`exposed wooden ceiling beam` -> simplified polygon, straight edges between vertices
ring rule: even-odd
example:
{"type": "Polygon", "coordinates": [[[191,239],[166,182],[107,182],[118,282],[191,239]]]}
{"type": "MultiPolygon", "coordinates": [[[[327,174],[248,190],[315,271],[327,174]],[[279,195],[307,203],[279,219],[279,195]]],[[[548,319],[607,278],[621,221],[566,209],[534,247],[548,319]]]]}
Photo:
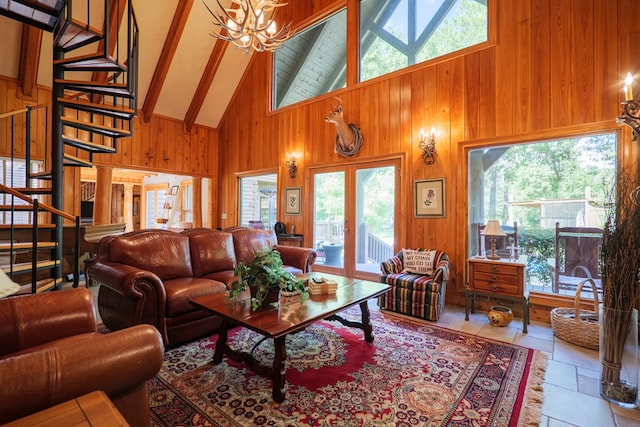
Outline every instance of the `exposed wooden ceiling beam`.
{"type": "Polygon", "coordinates": [[[187,131],[190,132],[200,111],[216,73],[222,61],[225,52],[229,44],[228,42],[221,40],[217,40],[214,46],[206,67],[204,71],[186,115],[184,121],[187,131]]]}
{"type": "Polygon", "coordinates": [[[149,122],[153,113],[170,66],[178,45],[194,0],[179,1],[175,12],[158,62],[155,69],[142,109],[142,117],[144,122],[149,122]]]}
{"type": "Polygon", "coordinates": [[[22,24],[22,36],[19,69],[19,85],[24,95],[29,98],[34,97],[33,90],[37,83],[37,78],[41,47],[42,35],[43,31],[30,25],[22,24]]]}

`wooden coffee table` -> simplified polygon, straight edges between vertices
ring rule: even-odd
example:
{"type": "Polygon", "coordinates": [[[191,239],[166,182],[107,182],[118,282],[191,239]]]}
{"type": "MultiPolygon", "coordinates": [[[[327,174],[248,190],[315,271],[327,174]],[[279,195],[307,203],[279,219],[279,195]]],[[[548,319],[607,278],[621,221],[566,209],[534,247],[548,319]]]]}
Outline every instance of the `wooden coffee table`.
{"type": "Polygon", "coordinates": [[[302,301],[299,295],[281,296],[279,308],[267,308],[252,312],[250,299],[236,300],[227,299],[224,294],[219,294],[195,298],[190,302],[220,316],[223,320],[216,344],[213,360],[214,365],[221,363],[225,353],[233,361],[246,363],[256,374],[271,378],[273,385],[272,397],[277,403],[285,400],[285,371],[286,350],[285,341],[287,335],[300,331],[318,320],[335,320],[347,326],[363,329],[366,342],[373,342],[374,338],[367,301],[386,292],[391,286],[380,283],[326,274],[312,273],[310,274],[338,281],[338,288],[335,295],[310,295],[309,299],[302,301]],[[227,343],[229,328],[238,325],[250,329],[265,337],[274,339],[275,354],[272,366],[261,365],[251,353],[233,350],[227,343]],[[336,314],[341,311],[358,303],[361,310],[361,322],[348,321],[336,314]]]}

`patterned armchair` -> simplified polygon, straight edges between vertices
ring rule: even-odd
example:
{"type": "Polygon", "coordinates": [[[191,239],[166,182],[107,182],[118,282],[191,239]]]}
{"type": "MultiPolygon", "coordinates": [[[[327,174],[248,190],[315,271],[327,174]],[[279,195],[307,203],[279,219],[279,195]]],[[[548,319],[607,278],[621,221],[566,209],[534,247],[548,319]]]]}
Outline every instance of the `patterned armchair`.
{"type": "Polygon", "coordinates": [[[379,277],[380,282],[388,284],[392,287],[388,292],[378,298],[378,304],[380,308],[428,320],[437,321],[443,311],[445,302],[446,287],[449,271],[449,258],[443,251],[420,248],[416,250],[403,249],[390,259],[380,264],[382,274],[379,277]]]}

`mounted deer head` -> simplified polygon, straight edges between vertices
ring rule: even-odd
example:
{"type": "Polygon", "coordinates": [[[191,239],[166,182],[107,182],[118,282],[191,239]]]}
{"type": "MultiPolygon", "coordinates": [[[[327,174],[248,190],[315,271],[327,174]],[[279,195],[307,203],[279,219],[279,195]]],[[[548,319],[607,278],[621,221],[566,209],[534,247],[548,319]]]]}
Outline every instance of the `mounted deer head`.
{"type": "Polygon", "coordinates": [[[344,119],[343,114],[342,100],[339,98],[332,98],[337,101],[337,104],[332,103],[332,108],[328,116],[324,117],[324,122],[333,123],[336,127],[337,132],[334,151],[343,156],[352,156],[358,152],[362,143],[363,138],[359,128],[353,124],[347,124],[344,119]]]}

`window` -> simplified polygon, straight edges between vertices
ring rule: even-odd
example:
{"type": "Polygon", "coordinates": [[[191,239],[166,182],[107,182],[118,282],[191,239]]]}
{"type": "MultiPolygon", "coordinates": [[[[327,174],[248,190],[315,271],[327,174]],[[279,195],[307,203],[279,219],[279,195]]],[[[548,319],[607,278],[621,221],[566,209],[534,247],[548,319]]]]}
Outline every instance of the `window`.
{"type": "MultiPolygon", "coordinates": [[[[609,208],[611,189],[615,183],[616,151],[616,135],[612,133],[537,142],[508,146],[488,147],[471,150],[469,154],[468,189],[469,223],[468,256],[483,256],[491,250],[479,231],[488,220],[498,220],[507,236],[496,247],[496,254],[504,258],[514,257],[527,265],[527,288],[532,291],[575,296],[575,289],[562,289],[553,283],[562,265],[556,265],[556,260],[566,260],[565,246],[556,243],[557,237],[556,227],[589,228],[603,229],[609,208]],[[563,252],[556,258],[556,246],[563,252]]],[[[580,251],[586,253],[588,244],[594,240],[583,237],[579,239],[580,251]]],[[[582,275],[576,270],[575,277],[582,275]]],[[[598,257],[596,252],[591,258],[598,257]]]]}
{"type": "Polygon", "coordinates": [[[346,10],[342,10],[317,24],[295,35],[286,41],[274,54],[273,104],[273,108],[276,109],[318,96],[346,86],[346,10]]]}
{"type": "MultiPolygon", "coordinates": [[[[11,187],[27,187],[27,180],[26,161],[18,159],[0,158],[0,182],[4,185],[11,187]]],[[[31,213],[18,211],[12,213],[9,211],[0,213],[0,223],[4,224],[8,224],[12,222],[12,214],[13,216],[13,223],[18,224],[32,224],[31,213]]],[[[28,205],[28,203],[16,197],[15,198],[8,194],[2,194],[0,197],[0,203],[4,205],[11,205],[12,203],[16,206],[21,206],[28,205]]],[[[42,162],[31,162],[31,172],[37,172],[42,170],[42,162]]],[[[31,195],[32,198],[42,201],[42,196],[38,195],[31,195]]]]}
{"type": "Polygon", "coordinates": [[[157,185],[144,186],[145,197],[146,201],[145,206],[145,216],[144,216],[146,223],[142,227],[149,228],[166,228],[169,217],[169,212],[170,208],[165,208],[166,204],[166,200],[169,190],[167,184],[157,184],[157,185]]]}
{"type": "Polygon", "coordinates": [[[240,225],[245,226],[261,222],[263,228],[271,230],[277,221],[277,174],[272,174],[244,177],[240,179],[239,203],[240,209],[240,225]]]}
{"type": "Polygon", "coordinates": [[[465,48],[488,40],[487,0],[361,0],[360,5],[360,80],[363,81],[465,48]]]}
{"type": "MultiPolygon", "coordinates": [[[[360,81],[364,81],[481,43],[488,41],[488,9],[486,0],[360,0],[360,28],[348,28],[360,37],[360,58],[352,58],[360,63],[360,81]]],[[[342,88],[346,86],[347,41],[347,11],[344,9],[288,39],[274,54],[274,74],[272,82],[272,106],[274,110],[342,88]]]]}
{"type": "Polygon", "coordinates": [[[193,222],[193,180],[186,180],[181,182],[181,193],[180,191],[182,201],[181,206],[181,222],[193,222]]]}

